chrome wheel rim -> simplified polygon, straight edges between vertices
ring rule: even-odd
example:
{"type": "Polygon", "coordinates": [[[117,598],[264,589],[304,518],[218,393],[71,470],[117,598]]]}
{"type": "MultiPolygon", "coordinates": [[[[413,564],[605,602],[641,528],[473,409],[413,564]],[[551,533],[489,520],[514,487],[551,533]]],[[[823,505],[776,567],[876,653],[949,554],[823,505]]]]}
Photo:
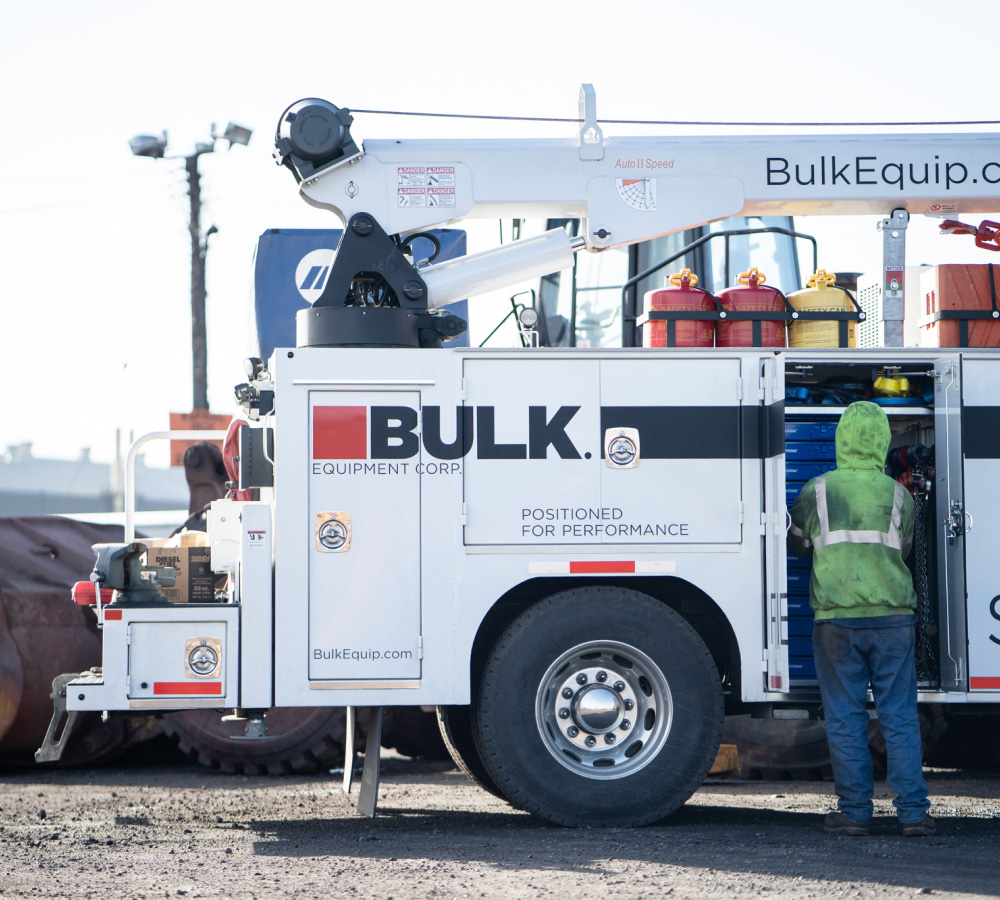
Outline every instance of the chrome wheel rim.
{"type": "Polygon", "coordinates": [[[594,641],[575,646],[558,657],[544,674],[537,690],[535,708],[538,731],[547,750],[561,765],[577,774],[594,779],[617,779],[633,774],[648,765],[661,750],[672,725],[672,698],[668,683],[660,668],[645,654],[630,645],[611,641],[594,641]]]}

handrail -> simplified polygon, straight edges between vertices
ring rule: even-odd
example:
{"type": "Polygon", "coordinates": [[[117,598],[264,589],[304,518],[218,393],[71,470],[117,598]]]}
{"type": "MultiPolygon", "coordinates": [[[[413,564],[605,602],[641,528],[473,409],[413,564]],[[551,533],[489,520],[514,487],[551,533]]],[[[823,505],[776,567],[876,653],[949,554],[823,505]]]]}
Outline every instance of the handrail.
{"type": "Polygon", "coordinates": [[[201,430],[177,431],[164,431],[148,433],[135,440],[129,449],[125,463],[125,491],[124,504],[125,508],[124,541],[128,543],[134,541],[135,535],[135,462],[139,449],[150,441],[160,439],[205,440],[223,440],[228,432],[224,430],[201,430]]]}

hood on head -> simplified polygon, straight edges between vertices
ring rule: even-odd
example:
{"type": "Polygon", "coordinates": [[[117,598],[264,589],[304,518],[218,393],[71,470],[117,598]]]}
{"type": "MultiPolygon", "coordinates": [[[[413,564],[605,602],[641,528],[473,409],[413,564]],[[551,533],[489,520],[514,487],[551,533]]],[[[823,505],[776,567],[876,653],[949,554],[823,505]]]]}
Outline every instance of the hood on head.
{"type": "Polygon", "coordinates": [[[877,405],[867,401],[858,401],[849,405],[840,419],[835,436],[837,469],[872,469],[883,472],[891,435],[886,413],[877,405]]]}

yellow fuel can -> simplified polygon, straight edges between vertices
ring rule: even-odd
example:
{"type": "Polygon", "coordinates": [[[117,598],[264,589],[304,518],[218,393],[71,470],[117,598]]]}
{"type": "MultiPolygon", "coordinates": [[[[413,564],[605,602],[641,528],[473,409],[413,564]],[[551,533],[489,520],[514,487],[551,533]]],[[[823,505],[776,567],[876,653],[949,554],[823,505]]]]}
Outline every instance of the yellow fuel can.
{"type": "MultiPolygon", "coordinates": [[[[819,269],[808,279],[806,288],[788,295],[787,300],[794,310],[801,312],[827,311],[832,312],[848,312],[856,309],[850,295],[843,289],[835,286],[836,275],[819,269]]],[[[839,347],[839,322],[835,320],[804,320],[794,319],[788,325],[788,346],[795,348],[839,347]]],[[[848,321],[848,347],[857,347],[857,322],[848,321]]]]}

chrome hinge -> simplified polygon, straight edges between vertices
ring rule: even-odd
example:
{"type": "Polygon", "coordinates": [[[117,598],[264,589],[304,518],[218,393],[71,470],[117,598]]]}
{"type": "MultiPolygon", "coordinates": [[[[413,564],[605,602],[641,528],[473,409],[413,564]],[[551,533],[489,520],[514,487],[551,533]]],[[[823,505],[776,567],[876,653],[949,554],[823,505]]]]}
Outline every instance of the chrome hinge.
{"type": "Polygon", "coordinates": [[[467,526],[468,521],[467,508],[467,504],[463,502],[461,508],[460,525],[464,527],[467,526]]]}
{"type": "Polygon", "coordinates": [[[417,641],[417,658],[422,661],[423,658],[423,640],[422,636],[418,636],[417,641]]]}
{"type": "Polygon", "coordinates": [[[744,391],[743,378],[739,377],[737,380],[737,400],[742,402],[744,398],[744,391]]]}
{"type": "Polygon", "coordinates": [[[738,524],[742,525],[745,519],[744,508],[744,503],[739,501],[738,506],[738,524]]]}
{"type": "Polygon", "coordinates": [[[467,381],[463,376],[461,383],[461,387],[459,393],[459,397],[463,402],[467,397],[467,381]]]}

